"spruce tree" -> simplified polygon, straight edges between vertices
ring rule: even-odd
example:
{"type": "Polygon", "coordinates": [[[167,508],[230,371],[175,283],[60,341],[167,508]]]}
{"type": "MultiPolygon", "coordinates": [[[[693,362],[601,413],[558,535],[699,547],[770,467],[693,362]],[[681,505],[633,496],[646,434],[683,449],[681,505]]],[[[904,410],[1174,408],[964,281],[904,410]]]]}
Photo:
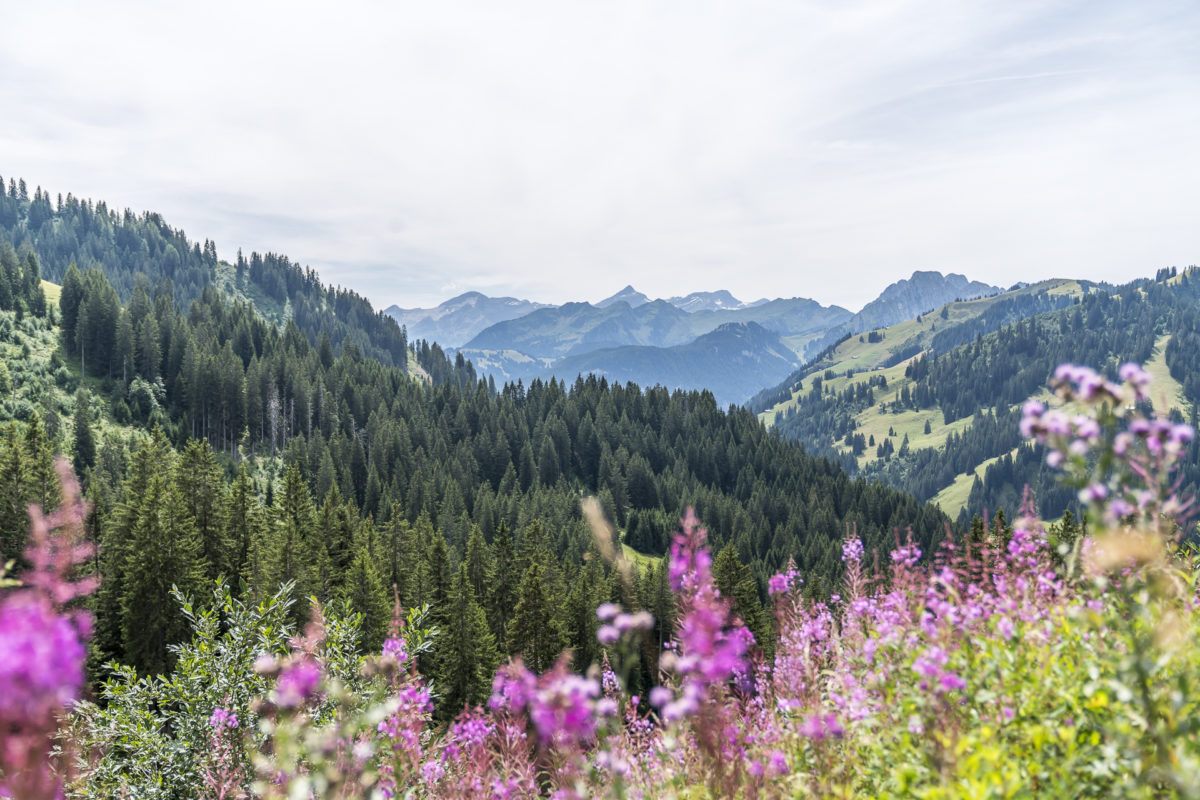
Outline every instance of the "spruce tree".
{"type": "Polygon", "coordinates": [[[439,636],[435,640],[434,658],[436,683],[442,695],[439,709],[443,718],[451,718],[465,706],[480,704],[486,699],[490,691],[492,678],[499,659],[485,613],[478,603],[472,586],[466,562],[460,564],[452,584],[439,636]]]}
{"type": "Polygon", "coordinates": [[[0,564],[19,557],[23,552],[28,526],[28,519],[26,508],[29,492],[27,481],[29,477],[24,447],[15,422],[10,422],[6,427],[0,447],[0,564]]]}
{"type": "Polygon", "coordinates": [[[464,563],[468,571],[468,575],[475,598],[481,601],[487,597],[488,589],[492,582],[494,571],[491,549],[484,539],[479,526],[472,526],[471,532],[467,545],[466,557],[464,563]]]}
{"type": "Polygon", "coordinates": [[[517,564],[507,523],[502,519],[498,524],[493,543],[494,576],[486,604],[490,626],[498,646],[502,652],[512,653],[507,644],[507,629],[516,600],[517,564]]]}
{"type": "Polygon", "coordinates": [[[238,473],[226,495],[222,521],[224,525],[224,541],[228,549],[230,575],[239,575],[248,582],[251,578],[249,566],[252,546],[261,527],[261,515],[252,484],[244,464],[239,467],[238,473]]]}
{"type": "MultiPolygon", "coordinates": [[[[314,595],[319,599],[326,596],[326,588],[321,581],[328,571],[326,564],[328,556],[316,524],[312,501],[307,486],[294,463],[285,470],[282,491],[276,501],[272,536],[273,546],[267,560],[268,591],[273,591],[286,581],[296,581],[296,596],[303,599],[314,595]]],[[[293,607],[296,621],[300,624],[309,614],[308,604],[300,602],[293,607]]]]}
{"type": "Polygon", "coordinates": [[[507,647],[509,652],[521,655],[530,669],[540,672],[550,667],[564,648],[566,641],[564,626],[559,613],[560,601],[549,591],[547,569],[541,558],[532,561],[526,570],[517,591],[517,602],[507,629],[507,647]]]}
{"type": "Polygon", "coordinates": [[[381,647],[389,626],[392,614],[392,603],[367,549],[364,545],[356,551],[354,558],[344,575],[340,595],[354,611],[362,615],[362,645],[365,650],[375,652],[381,647]]]}
{"type": "Polygon", "coordinates": [[[53,449],[37,412],[32,412],[26,426],[24,438],[24,446],[28,468],[29,501],[36,503],[45,511],[49,511],[57,507],[60,500],[60,490],[53,449]]]}
{"type": "Polygon", "coordinates": [[[195,523],[179,490],[178,461],[164,446],[164,459],[157,462],[141,496],[130,499],[137,510],[124,564],[124,591],[121,601],[121,629],[123,641],[123,660],[144,673],[163,673],[172,665],[167,646],[180,641],[188,634],[188,623],[170,595],[173,587],[193,597],[203,584],[204,570],[195,523]]]}
{"type": "Polygon", "coordinates": [[[194,522],[200,548],[200,557],[206,577],[210,580],[232,571],[232,560],[222,516],[224,511],[224,482],[222,473],[212,449],[207,440],[191,440],[179,457],[179,467],[176,472],[177,490],[194,522]]]}
{"type": "Polygon", "coordinates": [[[759,597],[756,583],[749,568],[741,562],[733,543],[729,542],[718,554],[713,563],[712,570],[714,579],[722,595],[730,601],[734,615],[740,618],[754,636],[757,643],[767,651],[769,643],[769,624],[764,613],[759,597]]]}
{"type": "Polygon", "coordinates": [[[81,387],[77,392],[75,398],[75,412],[73,420],[74,436],[74,457],[73,464],[76,474],[83,481],[89,473],[95,462],[96,454],[96,447],[94,435],[91,428],[90,397],[88,392],[81,387]]]}

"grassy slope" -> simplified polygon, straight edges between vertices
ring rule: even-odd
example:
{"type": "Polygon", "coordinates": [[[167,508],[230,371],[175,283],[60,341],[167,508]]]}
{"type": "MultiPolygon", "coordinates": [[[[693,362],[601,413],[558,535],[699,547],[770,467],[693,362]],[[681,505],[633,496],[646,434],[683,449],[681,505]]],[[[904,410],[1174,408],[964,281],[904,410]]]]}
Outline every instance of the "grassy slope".
{"type": "MultiPolygon", "coordinates": [[[[852,337],[838,346],[828,358],[813,366],[804,379],[802,388],[785,401],[758,415],[767,424],[772,424],[776,412],[784,412],[812,389],[814,377],[823,377],[829,369],[835,373],[835,378],[823,380],[824,386],[838,392],[879,374],[887,378],[888,389],[875,392],[878,403],[888,402],[912,382],[903,375],[908,361],[883,369],[877,367],[894,351],[913,343],[927,345],[938,331],[976,317],[993,304],[1015,293],[1005,293],[982,299],[951,303],[946,307],[947,318],[943,319],[939,310],[882,330],[882,342],[868,342],[866,334],[852,337]],[[851,370],[856,371],[850,378],[845,374],[851,370]]],[[[878,404],[856,415],[859,431],[869,440],[873,435],[877,445],[882,443],[890,427],[894,432],[893,444],[897,450],[907,434],[910,449],[942,448],[951,433],[961,433],[972,424],[969,416],[945,425],[941,409],[932,408],[895,414],[884,412],[878,404]],[[930,423],[930,433],[923,432],[926,421],[930,423]]],[[[975,474],[963,474],[932,499],[953,517],[965,505],[975,474]]],[[[1170,377],[1163,362],[1164,338],[1150,367],[1155,376],[1155,387],[1166,387],[1173,406],[1181,395],[1179,384],[1170,377]]],[[[1080,294],[1083,288],[1078,281],[1058,279],[1024,287],[1018,293],[1033,293],[1044,290],[1051,294],[1080,294]]],[[[870,448],[857,460],[860,468],[875,459],[875,449],[870,448]]],[[[996,459],[989,459],[976,468],[975,473],[980,474],[996,459]]],[[[846,453],[850,449],[839,442],[838,449],[846,453]]]]}
{"type": "MultiPolygon", "coordinates": [[[[977,465],[972,473],[959,475],[950,485],[943,489],[931,499],[931,503],[938,506],[948,515],[952,518],[956,518],[966,504],[976,476],[982,479],[988,467],[1004,456],[998,456],[986,460],[977,465]]],[[[1014,449],[1010,454],[1016,454],[1014,449]]]]}
{"type": "Polygon", "coordinates": [[[1184,398],[1182,385],[1172,377],[1165,361],[1165,349],[1171,337],[1166,333],[1157,340],[1154,354],[1149,362],[1145,365],[1153,380],[1150,386],[1151,400],[1156,411],[1161,412],[1177,408],[1182,412],[1185,418],[1189,417],[1190,407],[1184,398]]]}
{"type": "Polygon", "coordinates": [[[652,568],[657,561],[661,560],[661,557],[642,553],[638,551],[626,544],[622,543],[622,551],[625,558],[631,561],[639,571],[646,571],[652,568]]]}

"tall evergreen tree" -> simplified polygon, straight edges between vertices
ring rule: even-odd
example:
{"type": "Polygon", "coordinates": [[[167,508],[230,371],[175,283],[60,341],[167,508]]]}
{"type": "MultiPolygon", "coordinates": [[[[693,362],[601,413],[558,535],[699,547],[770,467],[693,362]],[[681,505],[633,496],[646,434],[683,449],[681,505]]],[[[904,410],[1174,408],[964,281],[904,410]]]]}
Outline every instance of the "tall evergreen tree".
{"type": "Polygon", "coordinates": [[[26,506],[29,494],[28,480],[29,476],[25,448],[15,422],[10,422],[5,429],[3,439],[0,443],[0,563],[20,557],[24,547],[28,525],[26,506]]]}
{"type": "MultiPolygon", "coordinates": [[[[123,660],[142,672],[161,673],[171,666],[167,646],[183,639],[189,632],[187,621],[169,594],[174,587],[192,596],[202,587],[204,572],[195,523],[179,490],[178,460],[163,446],[166,457],[155,464],[142,496],[129,499],[135,509],[133,526],[124,564],[124,592],[121,601],[123,660]]],[[[143,452],[149,454],[160,447],[147,447],[143,452]]]]}
{"type": "Polygon", "coordinates": [[[222,516],[224,527],[224,541],[228,549],[231,574],[239,575],[247,581],[251,580],[250,560],[251,548],[261,528],[261,512],[255,496],[254,488],[243,463],[239,468],[238,473],[226,495],[224,512],[222,516]]]}
{"type": "Polygon", "coordinates": [[[507,632],[507,649],[512,653],[521,655],[528,666],[536,672],[540,672],[550,667],[567,644],[563,621],[559,612],[560,600],[551,593],[545,563],[539,558],[530,563],[523,576],[517,592],[517,601],[507,632]]]}
{"type": "Polygon", "coordinates": [[[73,420],[74,440],[74,458],[73,463],[76,473],[81,480],[85,479],[95,462],[96,454],[96,445],[91,426],[90,395],[82,386],[77,392],[75,398],[75,412],[73,420]]]}
{"type": "Polygon", "coordinates": [[[362,614],[362,647],[368,651],[378,651],[382,645],[391,620],[392,603],[366,547],[362,546],[356,552],[352,562],[345,573],[340,595],[354,611],[362,614]]]}
{"type": "Polygon", "coordinates": [[[757,643],[764,648],[768,646],[770,638],[770,628],[760,601],[757,587],[750,569],[741,562],[732,541],[724,546],[714,560],[712,570],[714,579],[721,594],[729,600],[734,614],[741,619],[754,636],[757,643]]]}
{"type": "Polygon", "coordinates": [[[493,544],[494,576],[486,603],[490,626],[498,646],[504,652],[512,652],[507,643],[507,629],[516,601],[516,595],[518,568],[507,523],[502,519],[498,524],[493,544]]]}
{"type": "Polygon", "coordinates": [[[184,502],[186,511],[193,517],[200,550],[200,558],[206,577],[210,579],[233,572],[230,543],[226,539],[226,531],[222,517],[225,503],[223,475],[212,449],[207,440],[191,440],[179,456],[179,467],[176,472],[177,492],[184,502]]]}
{"type": "MultiPolygon", "coordinates": [[[[328,573],[327,564],[328,555],[315,522],[313,504],[306,484],[297,467],[293,464],[285,470],[282,489],[276,503],[273,529],[270,535],[274,539],[268,562],[268,590],[272,591],[285,581],[296,581],[296,595],[303,598],[314,596],[320,598],[325,596],[326,588],[320,581],[328,573]]],[[[306,603],[298,603],[293,607],[297,622],[301,622],[310,613],[306,603]]]]}
{"type": "Polygon", "coordinates": [[[434,656],[436,683],[442,695],[442,702],[438,709],[444,718],[451,718],[465,706],[483,703],[490,691],[491,681],[499,659],[485,613],[477,602],[466,562],[460,564],[452,584],[439,636],[435,640],[434,656]]]}

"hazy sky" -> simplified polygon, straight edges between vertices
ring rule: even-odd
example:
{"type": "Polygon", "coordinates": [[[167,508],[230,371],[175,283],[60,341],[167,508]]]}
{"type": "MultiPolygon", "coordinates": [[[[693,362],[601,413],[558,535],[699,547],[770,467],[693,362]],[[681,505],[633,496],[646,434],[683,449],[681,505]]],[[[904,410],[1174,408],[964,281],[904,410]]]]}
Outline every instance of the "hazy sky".
{"type": "Polygon", "coordinates": [[[630,282],[653,297],[726,287],[742,298],[804,295],[857,308],[886,284],[919,268],[957,271],[998,285],[1059,275],[1120,280],[1200,261],[1200,8],[1196,2],[927,1],[731,2],[412,2],[206,3],[6,3],[0,21],[0,174],[127,208],[156,210],[194,238],[213,238],[223,259],[251,249],[281,251],[383,305],[429,305],[468,289],[553,302],[601,298],[630,282]]]}

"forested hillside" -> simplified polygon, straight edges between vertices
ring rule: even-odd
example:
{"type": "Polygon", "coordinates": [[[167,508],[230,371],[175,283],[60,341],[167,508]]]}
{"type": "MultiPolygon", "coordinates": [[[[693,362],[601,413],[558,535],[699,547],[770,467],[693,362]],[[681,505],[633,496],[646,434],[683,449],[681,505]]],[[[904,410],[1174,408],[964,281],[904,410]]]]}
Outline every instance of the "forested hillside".
{"type": "MultiPolygon", "coordinates": [[[[849,352],[865,353],[872,345],[847,340],[778,389],[758,396],[756,408],[769,409],[779,430],[815,451],[838,456],[847,468],[913,493],[920,499],[940,501],[953,515],[1003,511],[1011,518],[1028,483],[1044,513],[1053,518],[1079,505],[1072,491],[1057,484],[1043,467],[1041,450],[1023,442],[1018,430],[1020,404],[1041,392],[1058,363],[1094,363],[1112,378],[1121,362],[1160,363],[1158,392],[1167,394],[1164,408],[1193,418],[1199,387],[1187,362],[1195,358],[1196,276],[1165,270],[1153,281],[1139,281],[1112,291],[1094,290],[1084,295],[1054,287],[1032,287],[1022,293],[987,300],[984,312],[956,320],[963,304],[948,305],[942,312],[868,335],[877,341],[875,352],[895,341],[889,354],[864,364],[865,371],[846,370],[849,352]],[[923,325],[921,334],[908,336],[923,325]]],[[[1180,471],[1188,485],[1196,480],[1194,452],[1180,471]]]]}
{"type": "MultiPolygon", "coordinates": [[[[367,299],[350,290],[322,284],[317,273],[275,253],[252,253],[248,259],[239,252],[233,265],[220,261],[213,241],[190,241],[182,230],[172,229],[158,213],[117,212],[104,202],[59,195],[55,200],[38,186],[31,195],[24,179],[9,179],[6,191],[0,177],[0,235],[19,249],[36,254],[45,278],[62,284],[72,263],[82,271],[94,268],[101,271],[121,302],[128,302],[140,286],[149,294],[169,294],[183,311],[209,286],[222,285],[228,292],[254,302],[262,312],[273,312],[276,319],[292,319],[313,345],[323,332],[338,350],[347,337],[366,355],[402,367],[407,356],[406,333],[393,319],[373,310],[367,299]]],[[[112,313],[113,303],[106,302],[105,313],[112,313]]]]}
{"type": "MultiPolygon", "coordinates": [[[[112,658],[152,673],[170,666],[169,644],[185,635],[186,621],[168,596],[172,585],[201,597],[219,576],[254,598],[290,584],[295,595],[346,604],[364,614],[367,644],[377,645],[387,624],[393,585],[405,607],[427,604],[443,633],[426,666],[463,699],[479,700],[498,658],[521,652],[531,666],[544,667],[566,646],[583,666],[596,656],[594,607],[605,598],[655,610],[657,640],[669,636],[672,616],[664,566],[640,555],[632,584],[601,560],[580,512],[580,497],[594,495],[627,544],[643,554],[661,554],[684,509],[691,506],[708,522],[720,553],[715,568],[723,587],[763,644],[770,647],[770,624],[761,606],[767,576],[793,558],[809,577],[809,592],[824,593],[841,570],[840,541],[849,527],[873,548],[886,548],[907,528],[926,549],[945,534],[945,517],[899,492],[848,477],[839,467],[771,434],[748,411],[723,412],[708,392],[672,393],[594,379],[495,386],[477,379],[469,362],[447,360],[437,344],[417,343],[415,358],[432,380],[418,380],[404,367],[368,355],[349,334],[339,348],[323,330],[310,339],[294,317],[281,326],[211,282],[183,304],[161,264],[149,266],[156,280],[133,275],[124,303],[99,258],[88,268],[66,267],[59,306],[38,314],[36,291],[0,325],[12,346],[27,356],[1,462],[13,510],[39,497],[53,449],[70,454],[94,505],[87,527],[100,546],[93,566],[101,577],[93,664],[112,658]]],[[[25,239],[13,280],[27,288],[38,274],[36,255],[25,239]]],[[[7,521],[4,557],[19,556],[18,512],[7,521]]],[[[658,650],[650,648],[639,673],[649,681],[658,650]]],[[[301,602],[293,608],[297,622],[308,613],[301,602]]]]}

